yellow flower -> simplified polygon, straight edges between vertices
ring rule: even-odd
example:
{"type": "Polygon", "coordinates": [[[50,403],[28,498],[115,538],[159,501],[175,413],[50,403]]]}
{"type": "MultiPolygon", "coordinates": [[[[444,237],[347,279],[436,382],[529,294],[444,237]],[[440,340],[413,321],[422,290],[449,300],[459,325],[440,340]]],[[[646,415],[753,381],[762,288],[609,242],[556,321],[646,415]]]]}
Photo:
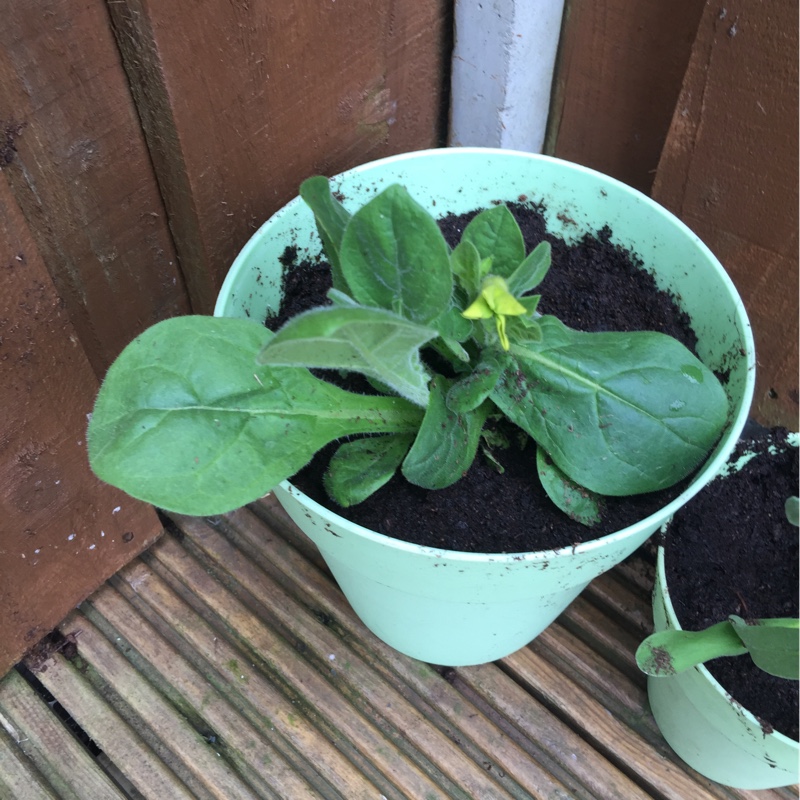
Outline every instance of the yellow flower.
{"type": "Polygon", "coordinates": [[[490,275],[483,282],[480,294],[476,299],[462,314],[469,319],[490,319],[494,317],[500,342],[504,350],[508,350],[510,346],[506,331],[506,316],[518,316],[528,313],[526,309],[509,291],[506,281],[502,277],[490,275]]]}

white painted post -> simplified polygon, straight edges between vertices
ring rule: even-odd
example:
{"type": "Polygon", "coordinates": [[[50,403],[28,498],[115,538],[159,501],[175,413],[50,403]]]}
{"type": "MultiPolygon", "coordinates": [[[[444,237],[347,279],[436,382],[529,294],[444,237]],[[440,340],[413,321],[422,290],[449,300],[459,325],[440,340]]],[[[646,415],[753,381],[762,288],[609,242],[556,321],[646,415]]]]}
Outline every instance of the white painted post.
{"type": "Polygon", "coordinates": [[[455,0],[455,41],[452,70],[451,115],[449,145],[454,146],[490,146],[541,153],[545,136],[554,68],[559,39],[564,0],[455,0]]]}

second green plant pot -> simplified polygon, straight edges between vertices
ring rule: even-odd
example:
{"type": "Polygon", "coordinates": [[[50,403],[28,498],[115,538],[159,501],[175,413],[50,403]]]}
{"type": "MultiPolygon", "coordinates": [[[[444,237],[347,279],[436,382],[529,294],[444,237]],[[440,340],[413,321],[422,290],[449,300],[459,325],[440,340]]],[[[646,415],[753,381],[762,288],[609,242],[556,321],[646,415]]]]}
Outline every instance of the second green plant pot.
{"type": "MultiPolygon", "coordinates": [[[[698,356],[713,369],[727,372],[732,419],[720,442],[686,491],[658,512],[625,529],[578,546],[546,551],[506,554],[476,554],[421,547],[357,526],[312,500],[286,481],[274,493],[300,528],[314,541],[355,611],[375,634],[402,653],[433,663],[454,666],[477,664],[501,658],[525,645],[553,621],[591,580],[626,558],[716,474],[739,437],[753,393],[754,350],[749,324],[737,292],[716,258],[686,226],[646,196],[592,170],[545,156],[481,148],[455,148],[410,153],[373,162],[335,177],[331,185],[343,195],[345,206],[358,206],[392,183],[402,183],[416,200],[434,214],[461,213],[526,196],[544,203],[549,230],[571,242],[610,226],[614,241],[638,254],[661,288],[674,292],[698,336],[698,356]]],[[[239,254],[222,288],[214,314],[261,319],[276,313],[281,301],[282,269],[280,258],[287,246],[297,247],[300,258],[319,256],[321,249],[312,212],[297,197],[261,227],[239,254]]]]}
{"type": "MultiPolygon", "coordinates": [[[[677,674],[648,678],[648,696],[652,712],[666,741],[684,761],[707,778],[728,786],[744,789],[768,789],[792,785],[800,779],[800,743],[773,729],[736,701],[702,663],[677,674]]],[[[659,549],[653,603],[654,630],[683,630],[669,591],[666,562],[671,551],[662,545],[659,549]]],[[[722,481],[727,472],[739,469],[749,461],[751,454],[729,464],[715,480],[722,481]]],[[[800,437],[794,432],[788,436],[785,446],[797,447],[800,437]]],[[[758,509],[757,501],[747,496],[747,510],[758,509]]],[[[752,556],[755,569],[757,552],[748,545],[746,552],[752,556]]],[[[760,453],[757,458],[769,458],[768,454],[760,453]]],[[[737,657],[747,661],[749,655],[737,657]]],[[[697,526],[705,532],[706,526],[697,526]]]]}

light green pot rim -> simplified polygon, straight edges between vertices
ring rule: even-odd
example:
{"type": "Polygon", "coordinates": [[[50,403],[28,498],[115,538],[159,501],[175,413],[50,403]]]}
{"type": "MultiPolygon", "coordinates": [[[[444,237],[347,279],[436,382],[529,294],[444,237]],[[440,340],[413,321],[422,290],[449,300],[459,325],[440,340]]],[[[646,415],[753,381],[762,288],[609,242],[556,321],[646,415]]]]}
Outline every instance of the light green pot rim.
{"type": "MultiPolygon", "coordinates": [[[[693,482],[674,500],[649,516],[620,531],[574,546],[547,550],[504,554],[472,553],[443,549],[426,548],[384,535],[349,521],[310,498],[287,480],[280,484],[281,488],[293,495],[312,512],[327,518],[333,517],[341,527],[358,535],[401,550],[443,555],[452,560],[467,562],[493,560],[501,562],[548,561],[561,554],[582,554],[587,555],[642,532],[643,528],[658,526],[666,521],[707,483],[706,476],[715,475],[725,466],[728,455],[721,451],[708,460],[693,482]]],[[[693,240],[710,267],[715,270],[734,300],[738,327],[744,340],[747,362],[747,372],[743,397],[752,399],[755,383],[755,347],[751,327],[743,304],[735,286],[713,253],[692,230],[670,212],[642,193],[619,181],[590,168],[550,156],[496,148],[460,147],[420,150],[387,157],[363,164],[334,177],[334,181],[344,175],[357,175],[384,164],[420,158],[443,158],[458,157],[468,153],[506,159],[537,160],[560,165],[565,171],[593,175],[630,196],[636,202],[642,202],[654,207],[693,240]]],[[[225,298],[233,292],[240,272],[246,269],[249,257],[259,237],[267,234],[270,224],[304,201],[298,195],[279,210],[256,231],[237,256],[221,287],[214,313],[221,316],[225,298]]],[[[747,418],[747,410],[743,407],[723,435],[737,442],[747,418]]]]}
{"type": "MultiPolygon", "coordinates": [[[[665,546],[660,543],[657,554],[656,579],[660,585],[664,608],[669,626],[676,630],[683,630],[679,621],[670,597],[666,575],[665,552],[665,546]]],[[[731,696],[703,664],[692,667],[710,684],[714,691],[726,699],[731,705],[735,705],[744,718],[755,728],[763,730],[762,723],[749,711],[731,696]]],[[[743,456],[735,462],[729,462],[729,470],[721,470],[716,479],[723,479],[728,472],[740,469],[756,455],[751,453],[743,456]]],[[[773,731],[766,735],[793,747],[800,753],[800,743],[777,731],[773,731]]],[[[800,444],[800,433],[789,433],[787,437],[787,444],[796,447],[800,444]]]]}

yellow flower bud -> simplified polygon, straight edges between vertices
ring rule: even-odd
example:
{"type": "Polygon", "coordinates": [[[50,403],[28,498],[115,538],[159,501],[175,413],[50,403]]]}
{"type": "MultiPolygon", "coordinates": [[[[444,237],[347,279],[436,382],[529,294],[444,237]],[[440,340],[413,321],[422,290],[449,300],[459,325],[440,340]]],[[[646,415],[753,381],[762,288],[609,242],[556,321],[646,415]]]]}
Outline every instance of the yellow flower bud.
{"type": "Polygon", "coordinates": [[[461,314],[467,319],[489,319],[494,317],[501,345],[504,350],[508,350],[510,346],[506,331],[506,316],[521,316],[527,313],[527,309],[510,292],[506,282],[502,277],[490,275],[484,280],[479,297],[461,314]]]}

